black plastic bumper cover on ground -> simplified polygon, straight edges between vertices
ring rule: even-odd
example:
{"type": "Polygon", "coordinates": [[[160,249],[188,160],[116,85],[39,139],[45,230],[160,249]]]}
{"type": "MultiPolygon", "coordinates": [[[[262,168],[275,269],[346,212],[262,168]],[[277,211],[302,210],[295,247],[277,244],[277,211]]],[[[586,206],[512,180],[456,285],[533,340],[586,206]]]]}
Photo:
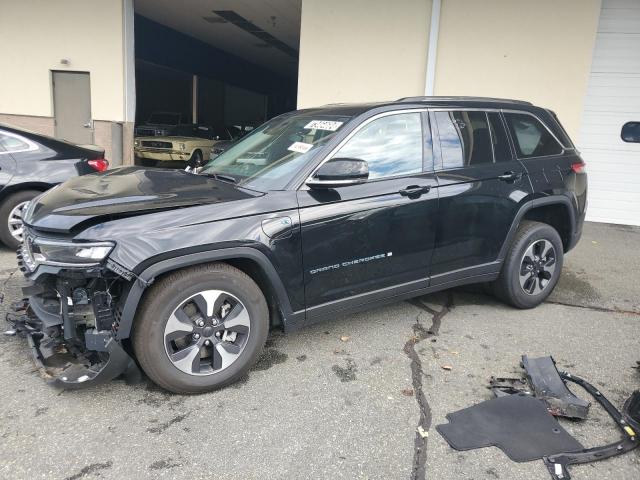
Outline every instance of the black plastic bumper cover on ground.
{"type": "Polygon", "coordinates": [[[492,399],[447,415],[448,424],[437,425],[436,429],[455,450],[467,450],[490,446],[499,447],[512,461],[525,462],[564,452],[573,452],[582,450],[583,446],[561,427],[552,415],[548,413],[546,406],[542,401],[524,394],[516,394],[492,399]]]}

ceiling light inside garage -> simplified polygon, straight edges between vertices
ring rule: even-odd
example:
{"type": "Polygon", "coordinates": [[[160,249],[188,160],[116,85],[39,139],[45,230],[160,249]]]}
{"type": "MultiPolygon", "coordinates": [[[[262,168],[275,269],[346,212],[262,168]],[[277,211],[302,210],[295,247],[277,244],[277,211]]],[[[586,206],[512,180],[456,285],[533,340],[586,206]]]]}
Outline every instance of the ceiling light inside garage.
{"type": "MultiPolygon", "coordinates": [[[[213,10],[213,13],[217,14],[222,20],[230,23],[253,35],[269,45],[274,47],[292,57],[298,59],[298,52],[296,50],[256,25],[251,22],[234,11],[228,10],[213,10]]],[[[207,22],[209,17],[203,17],[207,22]]]]}

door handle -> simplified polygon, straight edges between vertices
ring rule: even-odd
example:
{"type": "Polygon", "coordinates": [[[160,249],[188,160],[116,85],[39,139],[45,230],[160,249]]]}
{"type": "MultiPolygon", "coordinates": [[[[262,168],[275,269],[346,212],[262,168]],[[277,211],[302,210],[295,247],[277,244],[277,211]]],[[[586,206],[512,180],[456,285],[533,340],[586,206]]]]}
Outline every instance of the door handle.
{"type": "Polygon", "coordinates": [[[431,186],[424,186],[412,185],[398,191],[402,196],[406,196],[410,198],[417,198],[424,194],[428,193],[431,189],[431,186]]]}
{"type": "Polygon", "coordinates": [[[518,180],[522,177],[522,173],[517,173],[512,171],[508,171],[503,174],[498,176],[497,178],[502,181],[509,182],[518,180]]]}

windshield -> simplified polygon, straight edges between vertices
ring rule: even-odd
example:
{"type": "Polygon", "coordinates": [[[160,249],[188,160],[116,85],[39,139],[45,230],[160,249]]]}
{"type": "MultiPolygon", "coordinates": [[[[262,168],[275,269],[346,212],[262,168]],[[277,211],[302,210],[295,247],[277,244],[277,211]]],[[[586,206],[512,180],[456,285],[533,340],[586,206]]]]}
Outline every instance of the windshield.
{"type": "Polygon", "coordinates": [[[154,124],[165,125],[175,125],[179,124],[180,118],[180,113],[162,112],[155,112],[151,114],[148,123],[154,124]]]}
{"type": "Polygon", "coordinates": [[[278,117],[264,124],[247,135],[227,150],[208,163],[202,173],[212,175],[219,175],[232,179],[238,184],[261,191],[283,189],[307,162],[313,152],[324,145],[351,117],[322,115],[310,112],[305,112],[278,117]]]}

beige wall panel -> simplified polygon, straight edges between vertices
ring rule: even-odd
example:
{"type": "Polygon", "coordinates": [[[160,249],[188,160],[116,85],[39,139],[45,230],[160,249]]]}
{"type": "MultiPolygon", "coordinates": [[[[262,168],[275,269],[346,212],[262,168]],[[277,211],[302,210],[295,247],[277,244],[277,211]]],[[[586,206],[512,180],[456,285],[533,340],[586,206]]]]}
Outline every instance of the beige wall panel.
{"type": "Polygon", "coordinates": [[[574,140],[579,130],[583,101],[587,86],[600,9],[600,0],[443,0],[442,5],[436,70],[435,95],[470,95],[504,97],[527,100],[555,111],[574,140]]]}
{"type": "Polygon", "coordinates": [[[105,158],[112,161],[113,157],[112,145],[112,126],[111,122],[95,121],[94,124],[94,141],[93,143],[102,147],[105,149],[105,158]]]}
{"type": "Polygon", "coordinates": [[[406,96],[423,95],[424,87],[431,6],[431,0],[302,0],[298,103],[298,107],[303,108],[331,103],[388,100],[406,96]]]}
{"type": "Polygon", "coordinates": [[[53,118],[49,117],[42,117],[30,116],[1,114],[0,112],[0,124],[5,124],[16,127],[25,129],[34,132],[50,136],[54,136],[55,127],[53,118]]]}
{"type": "Polygon", "coordinates": [[[121,0],[14,0],[0,2],[0,56],[2,63],[0,78],[0,113],[39,116],[53,116],[50,70],[90,71],[92,110],[92,118],[99,120],[122,121],[124,117],[123,52],[123,6],[121,0]],[[60,59],[69,59],[70,65],[62,65],[60,59]]]}

